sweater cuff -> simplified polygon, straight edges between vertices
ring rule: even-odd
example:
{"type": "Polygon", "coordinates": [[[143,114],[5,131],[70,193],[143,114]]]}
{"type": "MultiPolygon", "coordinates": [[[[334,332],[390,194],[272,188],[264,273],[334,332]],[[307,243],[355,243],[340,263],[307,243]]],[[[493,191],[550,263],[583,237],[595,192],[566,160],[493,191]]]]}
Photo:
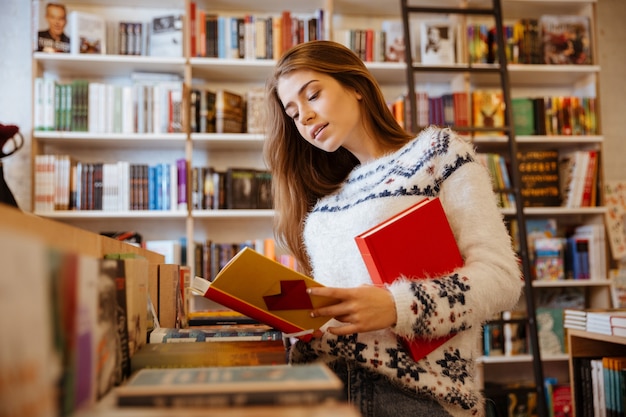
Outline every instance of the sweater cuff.
{"type": "Polygon", "coordinates": [[[394,299],[395,303],[397,320],[396,324],[392,327],[397,334],[410,337],[414,335],[413,326],[419,312],[418,309],[414,309],[415,298],[409,288],[410,284],[410,281],[403,279],[394,282],[387,287],[394,299]]]}

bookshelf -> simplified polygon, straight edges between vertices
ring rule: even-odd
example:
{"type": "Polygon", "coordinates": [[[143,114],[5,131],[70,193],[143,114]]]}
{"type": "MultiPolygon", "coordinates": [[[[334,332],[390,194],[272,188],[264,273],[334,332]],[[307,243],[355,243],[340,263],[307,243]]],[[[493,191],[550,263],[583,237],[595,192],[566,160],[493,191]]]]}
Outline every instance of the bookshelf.
{"type": "Polygon", "coordinates": [[[571,388],[573,395],[573,404],[574,416],[581,416],[577,409],[586,401],[591,401],[591,399],[576,398],[577,387],[580,382],[580,372],[579,365],[576,360],[582,358],[596,358],[610,356],[623,356],[626,348],[626,337],[611,336],[579,330],[569,329],[567,334],[569,345],[569,371],[571,388]]]}
{"type": "MultiPolygon", "coordinates": [[[[287,7],[277,4],[246,1],[237,4],[221,1],[162,0],[154,3],[142,0],[105,2],[99,0],[64,2],[68,10],[99,14],[108,21],[107,54],[101,55],[50,54],[38,52],[33,53],[33,85],[37,77],[49,77],[63,83],[77,79],[126,85],[131,82],[131,74],[138,72],[154,72],[176,74],[181,78],[185,89],[184,104],[186,125],[181,133],[100,133],[33,129],[32,157],[33,167],[38,154],[70,154],[74,160],[88,163],[126,161],[137,164],[165,163],[172,164],[179,159],[186,159],[188,179],[193,168],[210,166],[220,171],[232,167],[265,168],[261,155],[264,135],[257,133],[196,133],[189,130],[189,90],[198,85],[228,89],[241,94],[253,88],[262,87],[276,61],[268,59],[228,59],[191,56],[190,11],[193,4],[218,15],[229,16],[276,16],[289,9],[293,16],[308,18],[323,10],[325,17],[324,38],[331,38],[335,27],[342,29],[373,26],[380,30],[381,23],[380,12],[384,11],[385,18],[398,19],[397,12],[390,11],[373,1],[366,1],[363,13],[353,14],[350,5],[343,1],[295,1],[287,7]],[[118,21],[150,21],[154,16],[183,13],[185,32],[183,57],[171,57],[113,54],[117,38],[113,35],[118,21]]],[[[192,242],[238,242],[272,237],[272,209],[210,210],[189,207],[175,210],[126,210],[112,211],[90,210],[34,210],[37,214],[93,231],[134,230],[142,234],[144,240],[183,240],[188,243],[184,256],[188,265],[194,265],[196,254],[192,242]]],[[[369,62],[368,66],[383,85],[391,101],[403,91],[402,71],[404,67],[401,62],[369,62]]],[[[35,1],[41,16],[46,1],[35,1]]],[[[41,17],[38,24],[42,27],[46,24],[41,17]]],[[[32,188],[34,202],[36,187],[32,188]]]]}
{"type": "MultiPolygon", "coordinates": [[[[502,0],[498,2],[484,1],[473,2],[451,1],[424,3],[409,2],[403,11],[411,14],[405,32],[410,32],[422,22],[443,15],[457,22],[461,29],[457,34],[462,39],[458,47],[467,49],[450,64],[429,65],[421,61],[420,39],[411,37],[412,64],[408,80],[408,86],[435,96],[452,91],[468,94],[485,89],[502,89],[506,107],[502,124],[503,135],[485,134],[476,123],[476,113],[471,114],[469,125],[460,117],[451,123],[456,130],[469,132],[480,153],[494,153],[506,157],[513,186],[512,192],[516,197],[525,196],[524,169],[519,158],[523,153],[555,151],[560,164],[565,154],[576,151],[602,152],[603,139],[598,110],[595,129],[575,132],[565,130],[566,124],[559,120],[558,129],[539,130],[537,125],[532,135],[521,131],[523,126],[516,126],[519,114],[513,106],[509,114],[508,104],[521,98],[592,97],[600,107],[598,92],[600,68],[598,62],[595,27],[595,13],[596,1],[574,1],[570,2],[502,0]],[[481,17],[497,6],[502,8],[504,31],[525,19],[535,19],[538,26],[544,17],[569,15],[588,19],[591,57],[582,64],[548,65],[540,61],[523,60],[524,43],[517,43],[517,49],[507,49],[506,81],[500,81],[494,75],[500,70],[497,62],[501,55],[494,61],[484,56],[483,60],[475,58],[471,33],[476,34],[482,24],[480,35],[487,38],[489,28],[497,26],[497,19],[481,17]],[[454,8],[466,6],[476,13],[465,13],[454,8]],[[508,124],[512,128],[507,136],[505,128],[508,124]]],[[[524,272],[529,280],[524,298],[518,308],[524,310],[533,309],[533,314],[525,314],[530,320],[526,337],[530,338],[533,329],[537,329],[539,347],[544,351],[546,330],[535,316],[537,309],[548,309],[545,299],[565,298],[574,293],[582,294],[581,308],[595,307],[606,308],[611,306],[610,287],[605,268],[592,279],[565,279],[552,281],[535,279],[532,248],[520,231],[512,228],[511,234],[518,237],[520,255],[524,264],[524,272]]],[[[540,396],[543,391],[542,376],[555,377],[560,384],[570,381],[567,366],[566,339],[561,336],[559,352],[513,355],[502,354],[502,348],[493,356],[487,355],[479,359],[480,376],[485,384],[493,383],[511,386],[520,382],[534,383],[540,396]]],[[[598,196],[587,206],[565,206],[553,201],[529,204],[524,197],[524,204],[504,205],[502,211],[512,226],[548,219],[555,223],[553,236],[569,236],[576,226],[594,224],[603,227],[605,210],[601,193],[602,169],[601,164],[594,185],[598,196]]],[[[417,109],[412,115],[411,126],[424,126],[420,114],[420,102],[418,97],[410,103],[410,109],[417,109]]],[[[596,261],[606,267],[606,255],[601,254],[596,261]]],[[[507,320],[494,320],[495,326],[507,326],[507,320]]],[[[541,350],[528,343],[531,351],[541,350]]],[[[544,415],[547,411],[539,409],[539,415],[544,415]]],[[[545,50],[538,49],[542,59],[545,50]]],[[[543,310],[541,317],[543,321],[547,312],[543,310]]],[[[543,42],[539,35],[535,42],[543,42]]],[[[607,247],[604,238],[601,245],[607,247]]]]}
{"type": "MultiPolygon", "coordinates": [[[[220,169],[231,166],[264,167],[261,155],[263,134],[232,134],[190,133],[186,120],[184,132],[157,134],[101,134],[78,132],[33,131],[33,156],[45,153],[68,153],[87,162],[104,159],[111,162],[126,159],[139,163],[161,162],[171,163],[182,157],[189,166],[212,165],[220,169]]],[[[45,75],[64,81],[84,77],[97,81],[129,83],[131,72],[143,71],[179,74],[186,90],[197,83],[227,88],[243,93],[253,87],[260,87],[273,67],[273,59],[227,59],[190,56],[190,34],[186,31],[184,55],[180,57],[97,55],[33,54],[34,77],[45,75]]],[[[181,210],[161,211],[50,211],[36,214],[95,232],[113,230],[137,230],[148,240],[184,238],[187,242],[232,241],[271,237],[273,212],[269,210],[197,210],[189,207],[181,210]]],[[[584,65],[546,65],[508,64],[512,98],[545,95],[588,95],[598,98],[600,69],[597,58],[595,0],[558,1],[502,0],[505,22],[548,14],[588,15],[591,21],[593,61],[584,65]]],[[[358,1],[358,7],[350,0],[295,0],[287,7],[296,15],[311,16],[320,8],[326,14],[325,38],[335,39],[339,31],[360,28],[381,29],[385,20],[400,20],[400,2],[358,1]]],[[[65,2],[69,10],[96,11],[111,23],[126,19],[142,20],[171,13],[184,13],[185,31],[189,29],[191,0],[71,1],[65,2]]],[[[515,135],[519,150],[557,149],[561,152],[579,149],[602,150],[603,140],[600,122],[598,134],[570,136],[560,135],[515,135]]],[[[560,233],[574,225],[586,223],[602,224],[605,211],[601,204],[595,207],[575,208],[553,207],[528,207],[523,210],[527,218],[556,218],[560,233]]],[[[493,78],[480,72],[468,76],[444,73],[425,72],[420,75],[418,87],[437,93],[454,88],[464,89],[494,87],[493,78]]],[[[520,357],[482,358],[485,381],[509,381],[522,375],[531,380],[529,354],[520,357]]],[[[278,2],[203,0],[195,3],[223,15],[278,15],[286,8],[278,2]]],[[[387,98],[392,101],[406,92],[405,64],[401,62],[367,62],[367,65],[380,82],[387,98]]],[[[606,280],[584,282],[533,282],[536,295],[548,288],[581,287],[586,295],[586,307],[610,306],[610,286],[606,280]]],[[[480,152],[506,153],[507,137],[484,135],[473,138],[480,152]]],[[[545,375],[556,374],[560,379],[567,378],[567,358],[565,354],[543,358],[545,375]]],[[[187,245],[186,264],[193,265],[195,255],[192,245],[187,245]]],[[[515,209],[505,208],[501,211],[509,220],[515,216],[515,209]]],[[[444,0],[441,5],[459,5],[461,0],[444,0]]],[[[488,5],[489,1],[479,0],[476,5],[488,5]]],[[[39,2],[40,13],[44,2],[39,2]]]]}

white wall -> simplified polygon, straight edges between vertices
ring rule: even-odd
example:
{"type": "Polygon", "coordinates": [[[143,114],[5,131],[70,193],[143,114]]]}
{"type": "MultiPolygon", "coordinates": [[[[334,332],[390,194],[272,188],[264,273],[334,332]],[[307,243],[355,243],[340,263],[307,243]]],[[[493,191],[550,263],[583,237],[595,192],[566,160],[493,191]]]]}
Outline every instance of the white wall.
{"type": "Polygon", "coordinates": [[[31,85],[31,8],[29,0],[3,0],[3,11],[0,15],[0,27],[2,27],[2,45],[3,53],[0,62],[0,123],[5,124],[18,125],[26,141],[24,147],[18,152],[2,161],[7,182],[22,209],[30,209],[30,192],[31,180],[30,157],[30,132],[32,128],[31,111],[32,90],[31,85]]]}
{"type": "MultiPolygon", "coordinates": [[[[3,53],[0,62],[0,123],[18,125],[27,142],[23,150],[3,161],[6,179],[21,208],[30,209],[30,132],[32,127],[31,116],[31,35],[30,0],[3,0],[3,11],[0,15],[0,26],[3,30],[2,41],[3,53]]],[[[624,130],[626,126],[626,83],[624,79],[624,67],[626,60],[626,2],[622,0],[598,0],[598,26],[599,62],[602,67],[600,89],[603,132],[606,139],[604,149],[604,166],[606,179],[626,179],[626,142],[624,130]]]]}

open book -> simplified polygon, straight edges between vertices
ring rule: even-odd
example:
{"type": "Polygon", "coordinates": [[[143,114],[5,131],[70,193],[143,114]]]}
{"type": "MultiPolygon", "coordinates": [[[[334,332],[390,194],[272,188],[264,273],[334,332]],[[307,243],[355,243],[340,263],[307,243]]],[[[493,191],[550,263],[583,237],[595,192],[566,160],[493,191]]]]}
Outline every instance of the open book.
{"type": "MultiPolygon", "coordinates": [[[[391,283],[401,276],[411,279],[423,279],[442,276],[453,271],[464,263],[441,203],[438,198],[422,200],[354,238],[374,284],[382,285],[391,283]]],[[[454,336],[453,335],[434,339],[416,339],[406,343],[414,360],[419,360],[454,336]]]]}
{"type": "Polygon", "coordinates": [[[312,318],[310,314],[311,310],[336,303],[335,299],[307,294],[307,288],[322,285],[312,279],[257,252],[247,246],[234,256],[222,269],[212,282],[199,277],[194,278],[191,285],[192,291],[229,308],[290,335],[306,341],[310,340],[313,332],[325,324],[329,320],[328,316],[312,318]]]}

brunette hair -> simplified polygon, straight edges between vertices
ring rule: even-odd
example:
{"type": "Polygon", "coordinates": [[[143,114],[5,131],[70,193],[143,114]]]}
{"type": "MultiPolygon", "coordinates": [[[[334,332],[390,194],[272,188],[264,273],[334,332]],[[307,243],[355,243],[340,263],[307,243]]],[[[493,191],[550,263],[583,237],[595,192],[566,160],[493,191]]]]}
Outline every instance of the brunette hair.
{"type": "Polygon", "coordinates": [[[413,137],[402,129],[393,116],[376,80],[359,57],[346,47],[338,43],[320,40],[300,44],[287,51],[279,60],[267,84],[267,136],[264,146],[264,156],[272,175],[274,207],[276,211],[274,230],[278,243],[287,248],[296,258],[301,271],[308,274],[311,270],[302,239],[302,234],[305,217],[319,199],[335,191],[359,162],[354,155],[342,147],[333,152],[326,152],[310,144],[300,135],[294,122],[285,112],[277,91],[278,83],[282,76],[298,70],[310,70],[331,76],[346,88],[359,92],[363,99],[358,102],[367,128],[388,149],[399,148],[413,137]]]}

